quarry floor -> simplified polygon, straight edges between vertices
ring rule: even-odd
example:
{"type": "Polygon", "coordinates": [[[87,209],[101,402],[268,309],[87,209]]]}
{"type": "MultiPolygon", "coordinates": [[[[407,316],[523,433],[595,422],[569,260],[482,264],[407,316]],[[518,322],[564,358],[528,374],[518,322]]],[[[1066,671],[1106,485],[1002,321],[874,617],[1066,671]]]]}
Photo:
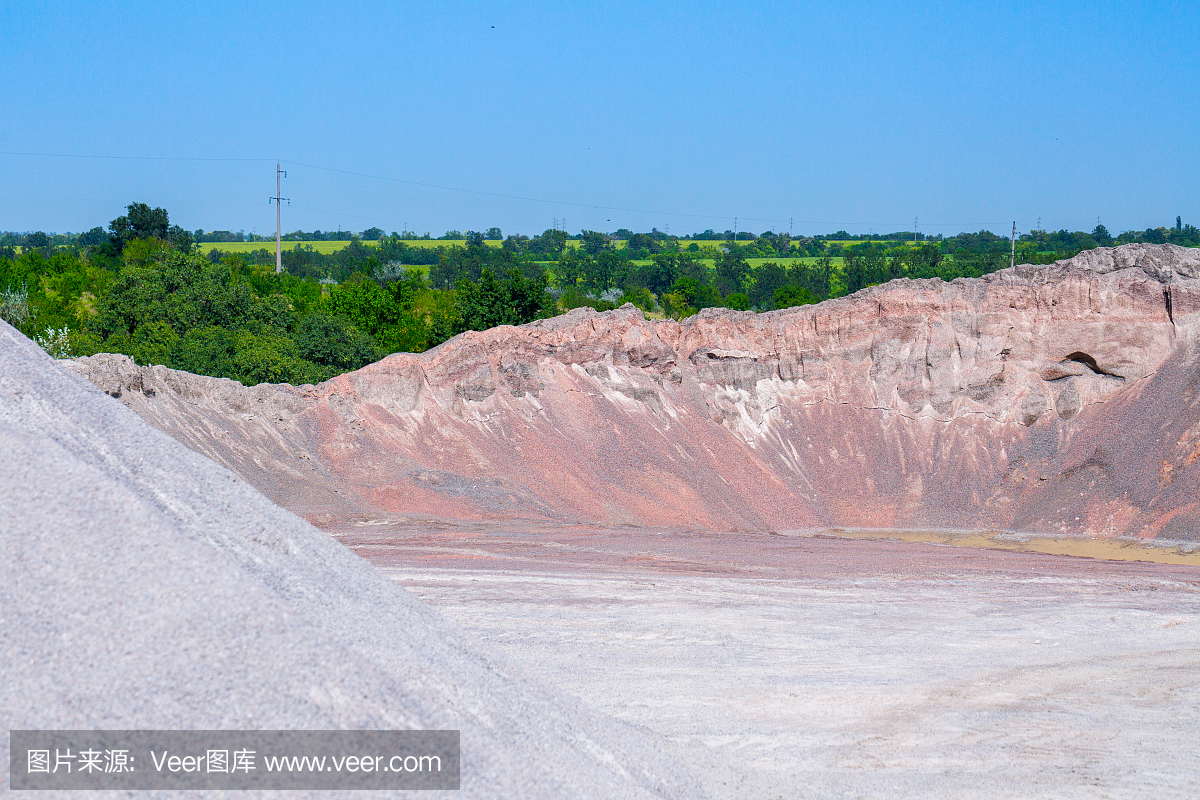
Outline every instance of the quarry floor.
{"type": "Polygon", "coordinates": [[[618,718],[651,730],[676,747],[719,797],[1179,798],[1200,796],[1200,566],[1104,560],[897,541],[702,532],[415,525],[341,532],[338,537],[408,589],[533,673],[618,718]]]}

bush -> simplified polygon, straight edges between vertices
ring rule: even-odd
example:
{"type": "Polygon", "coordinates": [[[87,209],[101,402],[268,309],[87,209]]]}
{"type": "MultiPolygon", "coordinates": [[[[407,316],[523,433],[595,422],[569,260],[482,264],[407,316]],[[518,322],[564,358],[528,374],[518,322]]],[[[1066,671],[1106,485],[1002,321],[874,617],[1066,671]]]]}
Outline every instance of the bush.
{"type": "Polygon", "coordinates": [[[0,318],[15,328],[20,329],[30,317],[30,312],[27,287],[23,286],[17,289],[8,286],[0,297],[0,318]]]}
{"type": "Polygon", "coordinates": [[[808,289],[794,285],[787,285],[776,289],[773,296],[775,307],[781,309],[814,303],[818,301],[808,289]]]}
{"type": "Polygon", "coordinates": [[[280,331],[256,333],[246,330],[232,330],[214,326],[195,328],[180,338],[173,351],[168,366],[197,374],[231,378],[249,386],[259,383],[314,383],[336,374],[300,357],[297,343],[280,331]]]}
{"type": "Polygon", "coordinates": [[[617,301],[618,306],[631,303],[640,309],[645,313],[653,313],[659,309],[654,297],[648,289],[644,287],[636,287],[624,291],[617,301]]]}
{"type": "Polygon", "coordinates": [[[34,342],[55,359],[65,359],[73,357],[70,345],[70,330],[66,327],[57,329],[48,329],[35,337],[34,342]]]}
{"type": "Polygon", "coordinates": [[[180,336],[193,329],[212,326],[257,330],[267,327],[286,329],[290,320],[288,301],[280,296],[260,297],[249,284],[235,279],[228,267],[210,262],[202,257],[174,252],[161,252],[143,262],[127,263],[106,297],[98,304],[98,327],[101,334],[110,335],[123,331],[132,334],[142,325],[157,321],[165,322],[180,336]]]}
{"type": "Polygon", "coordinates": [[[558,307],[563,313],[579,307],[587,306],[599,311],[605,311],[614,309],[618,306],[612,301],[604,299],[599,299],[583,293],[574,287],[565,291],[558,300],[558,307]]]}
{"type": "Polygon", "coordinates": [[[358,369],[379,359],[381,355],[372,337],[360,331],[344,317],[315,312],[303,319],[298,330],[298,355],[304,359],[325,368],[333,374],[358,369]]]}
{"type": "Polygon", "coordinates": [[[726,296],[724,300],[724,307],[735,310],[745,311],[750,309],[750,299],[746,294],[739,292],[735,292],[726,296]]]}
{"type": "Polygon", "coordinates": [[[479,283],[472,283],[464,279],[460,280],[456,292],[457,333],[468,330],[482,331],[499,325],[518,325],[553,315],[556,310],[555,302],[547,292],[548,276],[544,271],[535,279],[527,279],[518,268],[511,270],[505,278],[498,278],[490,268],[483,268],[479,283]]]}
{"type": "Polygon", "coordinates": [[[664,315],[674,319],[681,320],[697,313],[697,309],[691,306],[688,302],[686,296],[679,292],[669,292],[662,294],[659,298],[661,302],[664,315]]]}

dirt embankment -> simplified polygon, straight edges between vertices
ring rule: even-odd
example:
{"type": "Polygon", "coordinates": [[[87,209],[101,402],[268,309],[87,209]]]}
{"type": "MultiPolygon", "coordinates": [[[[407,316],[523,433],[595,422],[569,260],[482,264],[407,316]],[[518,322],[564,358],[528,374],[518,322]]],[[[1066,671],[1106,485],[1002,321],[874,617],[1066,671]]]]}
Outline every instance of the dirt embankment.
{"type": "Polygon", "coordinates": [[[425,354],[400,354],[317,386],[242,386],[103,355],[77,361],[73,367],[157,427],[235,471],[272,498],[328,529],[417,519],[507,519],[755,530],[842,527],[992,529],[1196,539],[1200,530],[1200,252],[1164,244],[1100,249],[1048,267],[1023,265],[974,280],[900,280],[816,305],[763,314],[710,309],[686,321],[647,322],[632,306],[600,315],[588,309],[527,325],[464,334],[425,354]]]}

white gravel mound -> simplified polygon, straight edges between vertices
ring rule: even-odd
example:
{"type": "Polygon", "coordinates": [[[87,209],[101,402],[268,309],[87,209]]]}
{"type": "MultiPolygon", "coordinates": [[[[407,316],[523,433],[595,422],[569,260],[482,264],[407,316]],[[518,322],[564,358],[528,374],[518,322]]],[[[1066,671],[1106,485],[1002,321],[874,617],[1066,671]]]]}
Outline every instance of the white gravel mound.
{"type": "MultiPolygon", "coordinates": [[[[13,328],[0,325],[0,730],[27,729],[461,729],[463,790],[456,796],[487,798],[628,798],[705,796],[689,771],[643,732],[613,720],[530,678],[321,532],[268,500],[231,472],[182,446],[50,358],[13,328]]],[[[8,787],[7,757],[0,758],[0,786],[8,787]]]]}

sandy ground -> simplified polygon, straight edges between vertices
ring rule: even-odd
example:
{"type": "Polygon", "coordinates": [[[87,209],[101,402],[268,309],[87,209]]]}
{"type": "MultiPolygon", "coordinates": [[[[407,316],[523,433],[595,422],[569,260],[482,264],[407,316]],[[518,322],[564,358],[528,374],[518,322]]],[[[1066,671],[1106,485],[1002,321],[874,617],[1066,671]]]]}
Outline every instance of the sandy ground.
{"type": "MultiPolygon", "coordinates": [[[[646,732],[613,720],[557,688],[545,684],[453,623],[323,533],[275,504],[237,476],[150,426],[117,401],[56,363],[37,346],[0,321],[0,671],[0,751],[8,752],[10,730],[460,730],[462,747],[460,799],[556,800],[579,797],[688,800],[710,796],[689,767],[646,732]]],[[[150,793],[88,790],[49,793],[55,798],[286,797],[290,800],[348,796],[320,789],[282,794],[167,789],[150,793]]],[[[0,762],[0,797],[10,783],[9,769],[28,770],[16,749],[0,762]]],[[[414,792],[371,792],[371,798],[412,797],[414,792]]]]}
{"type": "Polygon", "coordinates": [[[482,530],[433,533],[362,531],[340,537],[408,589],[535,673],[608,713],[651,730],[679,746],[707,785],[726,797],[1195,797],[1200,791],[1200,571],[1196,566],[1113,561],[894,541],[589,529],[482,530]]]}

